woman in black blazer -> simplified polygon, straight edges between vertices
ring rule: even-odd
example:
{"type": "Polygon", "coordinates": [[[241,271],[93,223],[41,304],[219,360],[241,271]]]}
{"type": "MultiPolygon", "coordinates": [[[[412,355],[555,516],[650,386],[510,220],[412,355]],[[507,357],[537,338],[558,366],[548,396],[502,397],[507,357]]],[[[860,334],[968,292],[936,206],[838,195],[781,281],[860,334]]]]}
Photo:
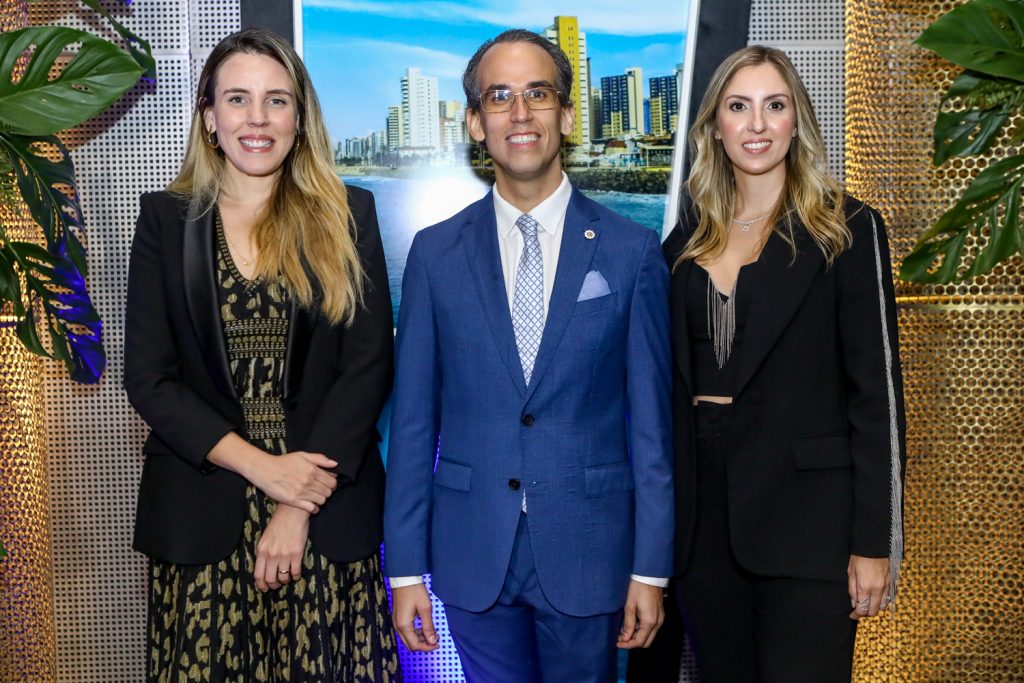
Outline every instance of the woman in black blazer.
{"type": "Polygon", "coordinates": [[[333,172],[329,142],[309,76],[291,46],[269,31],[246,30],[227,37],[213,49],[202,72],[184,165],[167,191],[144,195],[131,254],[126,320],[125,385],[130,401],[149,425],[133,546],[150,557],[147,680],[276,681],[398,681],[400,676],[379,558],[384,478],[375,425],[392,380],[392,306],[372,194],[343,186],[333,172]]]}
{"type": "Polygon", "coordinates": [[[805,88],[787,56],[775,49],[752,46],[730,55],[714,74],[690,134],[693,163],[680,224],[664,245],[672,273],[672,316],[675,369],[678,597],[704,683],[824,683],[850,680],[857,619],[878,614],[892,603],[902,552],[902,475],[904,463],[904,419],[893,285],[885,230],[878,212],[847,195],[825,174],[824,144],[805,88]]]}

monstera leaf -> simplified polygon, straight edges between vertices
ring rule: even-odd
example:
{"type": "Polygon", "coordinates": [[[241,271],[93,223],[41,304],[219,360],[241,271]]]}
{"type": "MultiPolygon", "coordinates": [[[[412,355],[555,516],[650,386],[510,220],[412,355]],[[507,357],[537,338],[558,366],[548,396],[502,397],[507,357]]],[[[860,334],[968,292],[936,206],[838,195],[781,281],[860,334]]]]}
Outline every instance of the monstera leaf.
{"type": "MultiPolygon", "coordinates": [[[[987,153],[1015,114],[1024,111],[1024,0],[972,0],[940,17],[921,34],[916,43],[965,68],[947,91],[936,119],[934,164],[940,165],[951,158],[987,153]]],[[[999,263],[1024,250],[1024,235],[1022,231],[1021,196],[1024,179],[1024,154],[1016,154],[997,161],[978,174],[958,202],[943,215],[935,225],[923,234],[900,268],[900,278],[910,281],[940,283],[959,281],[989,272],[999,263]]],[[[1024,132],[1018,131],[1010,142],[1019,146],[1024,138],[1024,132]]]]}
{"type": "MultiPolygon", "coordinates": [[[[141,78],[155,82],[156,78],[156,63],[151,53],[151,47],[149,43],[124,27],[108,12],[103,8],[97,0],[79,0],[105,18],[111,26],[125,42],[128,52],[136,62],[144,71],[141,78]]],[[[125,0],[124,5],[130,5],[132,0],[125,0]]]]}
{"type": "Polygon", "coordinates": [[[132,58],[117,46],[86,32],[63,27],[30,27],[0,35],[0,130],[10,134],[31,135],[49,135],[82,123],[105,110],[139,79],[142,69],[132,58]],[[81,46],[77,54],[60,72],[56,78],[51,79],[50,74],[67,47],[79,42],[81,46]],[[15,79],[16,68],[27,54],[29,60],[21,76],[15,79]]]}
{"type": "MultiPolygon", "coordinates": [[[[26,242],[12,241],[0,224],[0,303],[8,302],[17,319],[17,334],[26,347],[35,353],[64,361],[72,378],[80,382],[97,382],[106,364],[101,339],[101,323],[85,287],[86,264],[82,215],[71,157],[55,133],[80,124],[105,110],[137,82],[144,69],[131,54],[87,32],[61,27],[32,27],[0,35],[0,200],[13,211],[18,211],[20,197],[45,238],[46,248],[26,242]],[[77,45],[77,51],[66,61],[67,49],[77,45]]],[[[148,45],[119,25],[98,5],[93,8],[108,18],[133,49],[152,61],[148,45]]],[[[82,0],[92,8],[96,3],[82,0]]]]}

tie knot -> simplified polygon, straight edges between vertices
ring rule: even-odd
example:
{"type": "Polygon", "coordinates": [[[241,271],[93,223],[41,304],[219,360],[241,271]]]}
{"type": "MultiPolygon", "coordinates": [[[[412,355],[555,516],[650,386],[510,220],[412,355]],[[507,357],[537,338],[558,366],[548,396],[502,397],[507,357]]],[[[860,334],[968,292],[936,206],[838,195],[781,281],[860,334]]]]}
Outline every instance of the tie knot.
{"type": "Polygon", "coordinates": [[[524,214],[516,221],[516,225],[523,234],[525,238],[531,238],[537,235],[539,223],[528,214],[524,214]]]}

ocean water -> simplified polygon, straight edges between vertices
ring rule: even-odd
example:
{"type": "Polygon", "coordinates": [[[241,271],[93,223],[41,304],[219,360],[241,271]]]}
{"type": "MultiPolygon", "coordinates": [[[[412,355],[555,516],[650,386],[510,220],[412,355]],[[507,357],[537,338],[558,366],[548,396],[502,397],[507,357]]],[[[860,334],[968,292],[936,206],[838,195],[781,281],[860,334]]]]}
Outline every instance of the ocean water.
{"type": "MultiPolygon", "coordinates": [[[[390,288],[396,319],[401,297],[401,282],[407,255],[415,233],[421,229],[450,217],[472,202],[484,196],[489,188],[467,169],[438,169],[428,171],[424,177],[412,178],[389,178],[373,176],[353,176],[343,178],[344,182],[371,191],[375,197],[388,271],[390,288]]],[[[649,195],[618,192],[584,191],[585,195],[623,216],[660,233],[667,197],[663,195],[649,195]]]]}

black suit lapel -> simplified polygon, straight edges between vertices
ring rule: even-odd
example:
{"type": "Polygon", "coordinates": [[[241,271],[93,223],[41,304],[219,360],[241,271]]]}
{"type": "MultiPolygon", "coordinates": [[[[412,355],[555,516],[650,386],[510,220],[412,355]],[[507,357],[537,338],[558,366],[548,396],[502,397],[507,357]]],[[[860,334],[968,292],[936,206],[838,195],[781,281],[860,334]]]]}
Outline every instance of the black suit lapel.
{"type": "Polygon", "coordinates": [[[761,256],[758,287],[751,289],[749,310],[740,347],[734,396],[739,394],[752,377],[796,312],[807,293],[816,275],[825,264],[824,255],[802,227],[797,226],[795,233],[798,255],[794,262],[791,248],[782,238],[774,234],[769,239],[761,256]]]}
{"type": "Polygon", "coordinates": [[[231,376],[218,302],[214,256],[216,249],[213,209],[194,219],[186,220],[183,230],[183,251],[182,258],[186,305],[201,348],[208,372],[218,390],[226,396],[238,398],[231,376]]]}

